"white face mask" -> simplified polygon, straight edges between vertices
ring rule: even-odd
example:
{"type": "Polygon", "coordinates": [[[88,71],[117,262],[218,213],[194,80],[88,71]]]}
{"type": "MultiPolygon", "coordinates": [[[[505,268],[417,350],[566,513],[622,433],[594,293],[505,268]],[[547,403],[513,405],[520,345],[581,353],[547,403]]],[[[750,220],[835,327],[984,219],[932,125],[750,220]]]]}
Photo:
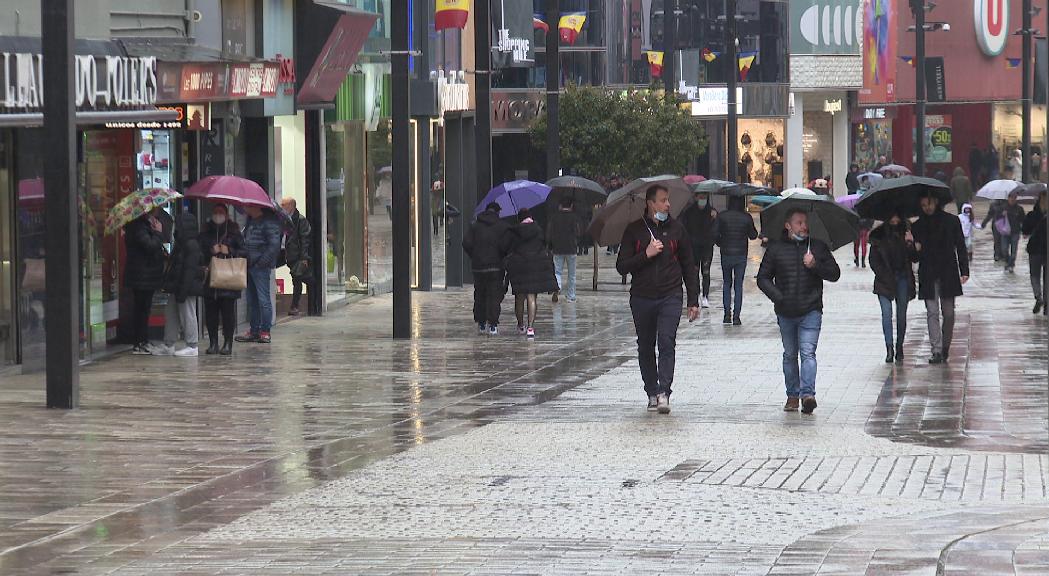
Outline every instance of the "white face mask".
{"type": "Polygon", "coordinates": [[[655,220],[659,221],[660,222],[665,222],[669,219],[669,214],[666,212],[656,212],[654,215],[655,220]]]}
{"type": "Polygon", "coordinates": [[[222,215],[215,215],[212,217],[212,221],[217,225],[222,225],[226,222],[227,218],[226,216],[222,215]]]}

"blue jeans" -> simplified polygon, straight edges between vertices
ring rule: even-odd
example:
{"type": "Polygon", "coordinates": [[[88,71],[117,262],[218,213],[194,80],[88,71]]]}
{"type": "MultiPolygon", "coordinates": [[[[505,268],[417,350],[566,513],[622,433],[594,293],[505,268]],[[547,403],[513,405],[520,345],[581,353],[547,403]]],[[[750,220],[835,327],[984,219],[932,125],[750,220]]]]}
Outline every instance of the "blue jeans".
{"type": "MultiPolygon", "coordinates": [[[[895,299],[896,309],[897,331],[896,342],[902,347],[906,330],[909,289],[909,279],[907,275],[896,274],[896,295],[895,299]]],[[[886,346],[893,347],[893,334],[892,311],[893,301],[887,297],[879,295],[882,317],[882,327],[886,346]]]]}
{"type": "Polygon", "coordinates": [[[273,308],[271,298],[271,270],[267,268],[248,268],[246,295],[251,333],[257,335],[263,332],[270,332],[273,319],[273,308]]]}
{"type": "Polygon", "coordinates": [[[555,275],[559,288],[566,293],[567,300],[574,301],[576,298],[576,272],[577,256],[574,254],[554,254],[555,275]],[[565,275],[565,269],[567,265],[567,278],[565,275]]]}
{"type": "Polygon", "coordinates": [[[793,397],[815,396],[815,384],[817,372],[816,352],[822,321],[822,311],[813,311],[801,317],[791,318],[777,316],[784,350],[783,355],[783,369],[785,380],[786,396],[793,397]]]}
{"type": "Polygon", "coordinates": [[[1014,234],[1000,236],[1001,248],[1001,255],[1006,261],[1007,267],[1011,268],[1015,266],[1020,238],[1020,233],[1012,233],[1014,234]]]}
{"type": "Polygon", "coordinates": [[[725,314],[728,314],[731,309],[735,317],[739,317],[742,305],[742,293],[747,263],[747,256],[743,255],[737,256],[728,256],[722,255],[721,262],[723,277],[723,305],[725,314]],[[733,289],[735,293],[735,300],[733,304],[732,295],[733,289]]]}

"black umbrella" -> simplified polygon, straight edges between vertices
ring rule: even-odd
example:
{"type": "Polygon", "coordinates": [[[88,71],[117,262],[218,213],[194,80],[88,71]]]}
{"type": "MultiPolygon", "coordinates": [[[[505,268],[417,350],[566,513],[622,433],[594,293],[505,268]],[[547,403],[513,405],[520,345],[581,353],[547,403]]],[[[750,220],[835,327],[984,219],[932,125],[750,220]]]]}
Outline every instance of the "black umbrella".
{"type": "Polygon", "coordinates": [[[563,198],[571,198],[576,205],[583,203],[587,206],[592,206],[596,204],[604,204],[607,198],[607,193],[601,185],[591,180],[576,176],[560,176],[547,181],[546,185],[553,189],[548,196],[546,203],[552,206],[558,206],[563,198]]]}
{"type": "Polygon", "coordinates": [[[765,196],[778,196],[779,192],[771,188],[747,183],[742,183],[724,187],[710,193],[716,195],[721,195],[733,197],[742,197],[762,195],[765,196]]]}
{"type": "Polygon", "coordinates": [[[840,247],[851,243],[857,238],[859,230],[859,217],[855,213],[823,195],[798,193],[783,199],[763,209],[760,214],[762,229],[769,236],[783,230],[788,212],[795,208],[800,208],[808,214],[809,236],[826,242],[832,251],[840,247]]]}
{"type": "Polygon", "coordinates": [[[904,218],[921,215],[920,199],[932,193],[942,205],[952,201],[949,187],[937,180],[929,178],[912,176],[901,176],[903,177],[882,180],[865,193],[855,204],[855,210],[861,217],[884,221],[891,218],[894,213],[904,218]]]}

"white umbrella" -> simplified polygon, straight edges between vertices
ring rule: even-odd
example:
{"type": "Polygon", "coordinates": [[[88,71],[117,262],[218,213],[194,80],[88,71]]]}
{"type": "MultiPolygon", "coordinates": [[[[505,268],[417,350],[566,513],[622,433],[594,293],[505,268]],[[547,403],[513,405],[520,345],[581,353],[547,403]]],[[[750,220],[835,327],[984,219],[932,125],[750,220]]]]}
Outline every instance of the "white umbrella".
{"type": "Polygon", "coordinates": [[[986,184],[977,192],[976,196],[982,198],[992,200],[1006,200],[1013,191],[1018,192],[1023,191],[1024,185],[1014,180],[1001,179],[991,181],[986,184]]]}
{"type": "Polygon", "coordinates": [[[780,193],[780,196],[785,198],[798,194],[818,195],[815,192],[807,188],[799,187],[796,187],[787,189],[780,193]]]}

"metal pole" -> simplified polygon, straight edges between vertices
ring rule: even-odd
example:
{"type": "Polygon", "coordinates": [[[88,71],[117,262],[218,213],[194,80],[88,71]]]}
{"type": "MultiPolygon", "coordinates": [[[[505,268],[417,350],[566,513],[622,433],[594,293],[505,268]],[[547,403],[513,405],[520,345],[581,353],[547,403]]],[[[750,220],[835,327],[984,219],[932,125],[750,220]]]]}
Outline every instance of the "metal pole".
{"type": "Polygon", "coordinates": [[[728,170],[728,180],[735,183],[739,180],[739,171],[737,147],[738,134],[736,93],[737,89],[738,59],[736,41],[736,0],[725,0],[725,31],[726,55],[728,68],[727,75],[727,150],[726,162],[728,170]]]}
{"type": "Polygon", "coordinates": [[[925,166],[926,162],[925,143],[926,94],[925,75],[925,7],[924,0],[912,0],[911,5],[915,20],[916,45],[915,98],[916,112],[915,147],[916,155],[915,176],[925,176],[925,166]]]}
{"type": "MultiPolygon", "coordinates": [[[[415,230],[417,245],[416,253],[417,289],[421,291],[431,291],[433,283],[433,264],[432,260],[434,236],[432,222],[433,208],[431,150],[431,143],[432,130],[429,116],[419,115],[416,119],[417,132],[416,137],[417,171],[415,198],[417,204],[415,230]]],[[[435,3],[421,0],[414,0],[411,4],[414,11],[414,44],[421,55],[416,62],[416,81],[423,79],[431,82],[428,86],[431,90],[434,84],[429,79],[432,49],[430,41],[430,13],[435,3]]],[[[443,69],[443,62],[436,67],[443,69]]]]}
{"type": "Polygon", "coordinates": [[[393,235],[392,244],[393,266],[393,337],[399,339],[411,338],[411,282],[410,259],[411,255],[410,180],[409,63],[409,11],[407,2],[394,2],[391,9],[392,123],[393,168],[392,178],[392,221],[393,235]]]}
{"type": "Polygon", "coordinates": [[[664,0],[663,23],[663,45],[664,57],[662,73],[664,82],[664,87],[668,97],[672,96],[676,90],[676,79],[675,56],[676,40],[675,36],[676,28],[676,0],[664,0]]]}
{"type": "Polygon", "coordinates": [[[41,0],[43,83],[46,88],[43,110],[43,134],[49,150],[48,161],[44,163],[46,235],[47,257],[45,261],[46,295],[46,405],[50,408],[76,408],[79,404],[79,284],[78,215],[76,199],[76,138],[74,99],[74,0],[41,0]]]}
{"type": "Polygon", "coordinates": [[[327,220],[326,215],[326,181],[323,175],[325,158],[323,116],[319,110],[305,110],[304,136],[305,156],[306,207],[313,232],[310,239],[310,253],[313,259],[310,269],[312,283],[307,286],[308,315],[319,316],[324,315],[324,296],[326,281],[327,220]]]}
{"type": "Polygon", "coordinates": [[[548,30],[546,37],[546,69],[547,111],[547,148],[546,152],[547,172],[548,180],[557,177],[560,171],[559,102],[560,74],[558,25],[560,18],[559,0],[546,0],[548,30]]]}
{"type": "MultiPolygon", "coordinates": [[[[492,178],[491,89],[491,45],[490,0],[476,0],[474,20],[475,32],[475,47],[476,139],[476,172],[478,196],[483,197],[493,186],[492,178]]],[[[464,214],[472,213],[473,205],[461,207],[464,214]]],[[[557,23],[551,23],[553,27],[557,23]]]]}
{"type": "Polygon", "coordinates": [[[1022,53],[1022,136],[1021,151],[1022,155],[1021,174],[1017,175],[1024,182],[1028,182],[1030,177],[1032,116],[1032,44],[1033,40],[1032,27],[1032,0],[1023,0],[1022,53]]]}

